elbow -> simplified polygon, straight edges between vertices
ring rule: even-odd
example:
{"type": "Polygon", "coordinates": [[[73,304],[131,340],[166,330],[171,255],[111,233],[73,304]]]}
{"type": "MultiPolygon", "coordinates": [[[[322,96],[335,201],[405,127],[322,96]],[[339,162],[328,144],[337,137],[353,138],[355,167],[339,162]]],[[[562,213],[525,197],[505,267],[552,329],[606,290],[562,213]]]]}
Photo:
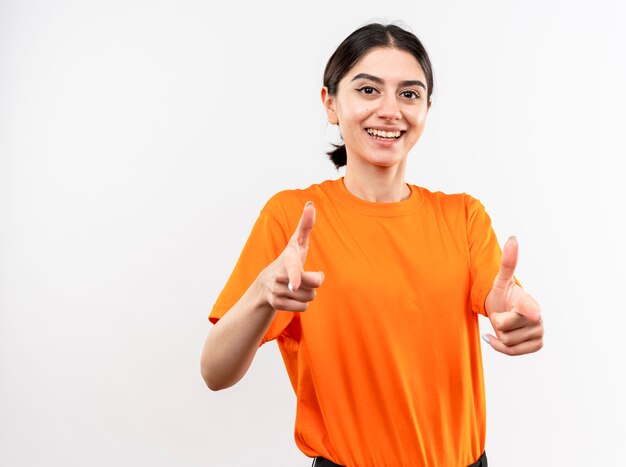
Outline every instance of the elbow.
{"type": "Polygon", "coordinates": [[[203,377],[204,380],[206,385],[211,391],[216,392],[227,388],[228,386],[215,381],[210,379],[211,378],[203,377]]]}
{"type": "Polygon", "coordinates": [[[206,380],[205,381],[205,382],[207,386],[211,391],[216,392],[221,390],[226,389],[226,387],[222,385],[217,385],[219,384],[212,383],[206,380]]]}
{"type": "Polygon", "coordinates": [[[207,369],[205,365],[201,365],[201,375],[207,387],[212,391],[218,391],[225,388],[219,384],[215,379],[211,377],[210,371],[207,369]]]}
{"type": "Polygon", "coordinates": [[[201,365],[201,374],[204,381],[206,385],[210,390],[216,392],[230,387],[235,383],[229,383],[220,378],[216,378],[214,373],[209,370],[206,365],[201,365]]]}
{"type": "Polygon", "coordinates": [[[218,391],[226,388],[227,386],[221,384],[220,378],[216,378],[216,371],[211,371],[211,358],[209,357],[210,353],[207,349],[207,344],[205,341],[205,347],[203,350],[200,360],[200,372],[203,380],[208,388],[212,391],[218,391]]]}
{"type": "Polygon", "coordinates": [[[209,378],[204,377],[203,379],[204,379],[206,385],[211,391],[216,392],[230,387],[234,384],[225,384],[222,382],[212,380],[209,378]]]}
{"type": "Polygon", "coordinates": [[[210,344],[209,338],[207,338],[200,360],[200,369],[201,375],[207,387],[212,391],[219,391],[230,387],[236,384],[243,376],[246,370],[237,361],[233,362],[230,355],[224,356],[222,351],[216,350],[210,344]]]}

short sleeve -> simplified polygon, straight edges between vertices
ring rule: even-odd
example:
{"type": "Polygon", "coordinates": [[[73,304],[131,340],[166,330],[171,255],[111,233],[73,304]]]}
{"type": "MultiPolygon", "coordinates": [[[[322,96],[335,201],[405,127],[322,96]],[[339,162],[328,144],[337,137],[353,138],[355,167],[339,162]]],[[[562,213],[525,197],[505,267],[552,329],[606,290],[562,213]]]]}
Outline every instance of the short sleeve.
{"type": "MultiPolygon", "coordinates": [[[[288,239],[283,229],[277,220],[263,209],[256,221],[234,268],[227,282],[217,299],[209,315],[209,320],[214,324],[232,308],[254,281],[260,272],[279,256],[286,246],[288,239]]],[[[262,344],[278,337],[290,322],[293,316],[292,312],[279,311],[262,340],[262,344]]]]}
{"type": "Polygon", "coordinates": [[[474,312],[487,316],[485,308],[485,300],[492,286],[499,269],[501,257],[501,250],[489,216],[486,212],[481,202],[466,194],[467,235],[470,258],[471,292],[471,305],[474,312]]]}

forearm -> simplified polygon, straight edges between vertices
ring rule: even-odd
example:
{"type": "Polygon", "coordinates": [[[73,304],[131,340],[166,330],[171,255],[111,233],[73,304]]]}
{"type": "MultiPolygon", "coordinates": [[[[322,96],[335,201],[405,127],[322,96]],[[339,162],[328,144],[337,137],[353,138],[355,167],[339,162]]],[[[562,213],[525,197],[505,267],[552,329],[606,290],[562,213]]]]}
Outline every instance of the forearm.
{"type": "Polygon", "coordinates": [[[263,336],[272,322],[276,312],[261,296],[259,283],[255,281],[236,304],[216,323],[207,336],[204,346],[201,359],[201,373],[208,387],[213,390],[225,389],[237,383],[246,373],[252,362],[263,336]]]}

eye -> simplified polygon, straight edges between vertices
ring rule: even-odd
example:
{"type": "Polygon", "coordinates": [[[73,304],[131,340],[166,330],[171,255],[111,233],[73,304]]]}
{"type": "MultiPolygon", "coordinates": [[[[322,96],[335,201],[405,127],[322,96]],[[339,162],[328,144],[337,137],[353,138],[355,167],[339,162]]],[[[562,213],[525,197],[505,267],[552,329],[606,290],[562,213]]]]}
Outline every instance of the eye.
{"type": "Polygon", "coordinates": [[[364,86],[356,90],[360,92],[360,93],[368,95],[372,95],[376,93],[377,91],[374,87],[370,86],[364,86]]]}
{"type": "Polygon", "coordinates": [[[420,95],[415,91],[411,90],[401,91],[401,96],[408,99],[415,100],[420,98],[420,95]]]}

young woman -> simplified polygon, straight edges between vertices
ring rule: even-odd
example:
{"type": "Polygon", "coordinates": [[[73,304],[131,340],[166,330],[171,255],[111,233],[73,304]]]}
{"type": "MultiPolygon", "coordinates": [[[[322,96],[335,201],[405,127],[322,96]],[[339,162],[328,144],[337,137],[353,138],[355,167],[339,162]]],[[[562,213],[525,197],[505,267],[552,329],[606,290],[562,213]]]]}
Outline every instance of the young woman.
{"type": "Polygon", "coordinates": [[[485,337],[495,350],[514,356],[536,351],[542,347],[543,327],[538,304],[516,283],[513,275],[517,259],[517,240],[510,238],[501,252],[488,215],[479,201],[466,194],[447,195],[409,184],[404,180],[407,156],[423,132],[433,89],[433,75],[430,61],[420,41],[411,33],[395,25],[368,24],[344,39],[327,64],[321,96],[330,123],[339,126],[344,144],[330,154],[336,167],[346,166],[345,176],[298,190],[282,191],[270,199],[262,210],[232,274],[209,316],[214,325],[206,340],[201,361],[202,378],[215,391],[235,384],[247,371],[260,344],[276,339],[297,398],[295,443],[314,460],[314,466],[341,465],[350,467],[485,466],[485,399],[477,312],[489,317],[496,334],[485,337]]]}

